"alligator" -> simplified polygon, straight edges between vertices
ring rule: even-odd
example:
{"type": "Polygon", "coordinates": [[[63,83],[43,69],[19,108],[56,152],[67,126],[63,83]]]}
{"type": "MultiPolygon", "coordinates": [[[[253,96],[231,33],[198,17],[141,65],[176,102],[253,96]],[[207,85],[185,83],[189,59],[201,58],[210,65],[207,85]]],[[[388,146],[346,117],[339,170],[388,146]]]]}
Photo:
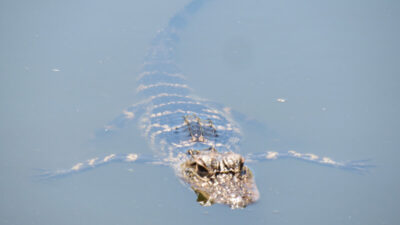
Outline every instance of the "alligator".
{"type": "Polygon", "coordinates": [[[263,161],[274,160],[280,158],[292,158],[327,166],[357,171],[361,171],[370,166],[361,161],[352,161],[348,162],[336,161],[328,157],[320,157],[314,154],[293,151],[283,152],[268,151],[244,156],[238,154],[240,141],[242,137],[241,130],[229,109],[210,101],[192,96],[192,90],[186,83],[185,77],[174,60],[176,46],[179,42],[179,35],[187,25],[188,20],[209,0],[193,0],[170,19],[168,25],[157,33],[150,46],[144,62],[142,71],[138,78],[137,92],[144,100],[122,111],[121,115],[104,127],[96,136],[113,133],[129,124],[137,123],[150,146],[157,154],[153,157],[142,156],[136,153],[120,154],[110,154],[104,157],[96,157],[74,165],[70,168],[47,172],[41,175],[46,178],[58,177],[72,174],[99,167],[99,166],[115,162],[160,164],[169,166],[174,169],[178,177],[192,189],[197,196],[197,200],[201,205],[208,206],[216,203],[228,205],[233,209],[243,208],[259,199],[259,192],[253,174],[245,162],[263,161]]]}

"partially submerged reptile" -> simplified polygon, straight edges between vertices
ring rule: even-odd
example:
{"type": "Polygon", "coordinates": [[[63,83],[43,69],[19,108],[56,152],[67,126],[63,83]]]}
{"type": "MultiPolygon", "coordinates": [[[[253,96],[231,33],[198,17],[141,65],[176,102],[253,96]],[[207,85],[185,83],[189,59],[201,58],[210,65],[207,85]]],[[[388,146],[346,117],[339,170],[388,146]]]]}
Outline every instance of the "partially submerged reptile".
{"type": "Polygon", "coordinates": [[[52,171],[42,175],[47,178],[63,176],[79,172],[113,162],[142,162],[163,164],[170,166],[175,169],[177,175],[192,188],[198,197],[196,201],[206,206],[216,203],[225,204],[233,208],[242,208],[258,200],[259,194],[251,170],[245,165],[245,161],[273,160],[279,158],[287,157],[299,159],[323,165],[359,171],[369,166],[358,161],[348,162],[339,162],[326,157],[319,157],[313,154],[302,154],[294,151],[282,152],[264,152],[257,154],[250,154],[245,157],[237,153],[241,135],[239,127],[234,121],[229,111],[211,102],[191,96],[191,89],[186,85],[184,77],[174,61],[175,47],[179,40],[179,35],[185,27],[189,18],[208,0],[194,0],[170,19],[166,28],[158,32],[148,51],[143,68],[138,80],[139,86],[136,90],[146,99],[130,107],[108,125],[100,133],[110,133],[124,126],[129,122],[138,121],[139,125],[150,145],[157,153],[157,157],[147,158],[134,153],[126,154],[113,154],[100,158],[93,158],[67,169],[52,171]]]}

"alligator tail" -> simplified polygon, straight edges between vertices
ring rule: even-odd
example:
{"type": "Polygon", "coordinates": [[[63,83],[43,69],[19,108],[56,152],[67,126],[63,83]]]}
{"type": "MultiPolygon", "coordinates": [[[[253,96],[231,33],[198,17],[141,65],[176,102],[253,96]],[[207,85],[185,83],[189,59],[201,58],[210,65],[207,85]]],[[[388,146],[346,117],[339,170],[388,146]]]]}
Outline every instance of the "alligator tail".
{"type": "Polygon", "coordinates": [[[212,0],[193,0],[181,10],[171,17],[166,27],[158,32],[154,39],[153,39],[145,57],[145,61],[140,75],[138,79],[138,85],[137,93],[146,98],[164,93],[168,94],[185,96],[191,93],[191,89],[186,85],[186,80],[175,62],[176,51],[176,47],[180,40],[179,36],[186,28],[189,20],[200,10],[205,3],[212,0]]]}

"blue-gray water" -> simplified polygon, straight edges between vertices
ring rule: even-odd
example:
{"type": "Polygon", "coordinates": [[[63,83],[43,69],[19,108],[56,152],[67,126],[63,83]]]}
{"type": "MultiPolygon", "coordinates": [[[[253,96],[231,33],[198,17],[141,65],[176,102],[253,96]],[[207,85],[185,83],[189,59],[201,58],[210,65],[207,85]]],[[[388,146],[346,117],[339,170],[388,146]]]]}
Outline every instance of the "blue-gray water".
{"type": "Polygon", "coordinates": [[[300,152],[310,152],[340,160],[371,159],[376,166],[367,176],[292,160],[280,160],[251,165],[261,194],[260,201],[243,210],[232,210],[224,206],[202,207],[196,203],[194,193],[179,182],[171,169],[157,166],[116,164],[61,179],[45,182],[35,180],[36,169],[64,168],[91,157],[116,152],[150,152],[136,127],[129,128],[112,138],[91,142],[91,134],[139,99],[135,94],[136,78],[148,45],[157,30],[165,26],[169,17],[190,1],[186,0],[112,1],[20,1],[2,0],[0,7],[0,224],[222,224],[398,224],[400,203],[399,127],[400,35],[400,4],[396,1],[262,1],[219,0],[208,3],[190,22],[178,47],[178,61],[196,94],[233,108],[265,124],[267,128],[262,134],[257,127],[244,125],[245,139],[242,152],[295,149],[300,152]],[[278,98],[287,99],[284,103],[276,102],[278,98]]]}

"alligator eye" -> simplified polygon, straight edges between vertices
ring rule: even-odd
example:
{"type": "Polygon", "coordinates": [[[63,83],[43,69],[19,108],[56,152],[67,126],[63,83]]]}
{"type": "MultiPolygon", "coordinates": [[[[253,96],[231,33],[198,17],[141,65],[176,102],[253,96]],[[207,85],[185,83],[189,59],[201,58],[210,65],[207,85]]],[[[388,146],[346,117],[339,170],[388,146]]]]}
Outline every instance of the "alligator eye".
{"type": "Polygon", "coordinates": [[[197,173],[200,177],[204,177],[208,175],[209,173],[207,169],[205,167],[198,164],[197,167],[197,173]]]}

